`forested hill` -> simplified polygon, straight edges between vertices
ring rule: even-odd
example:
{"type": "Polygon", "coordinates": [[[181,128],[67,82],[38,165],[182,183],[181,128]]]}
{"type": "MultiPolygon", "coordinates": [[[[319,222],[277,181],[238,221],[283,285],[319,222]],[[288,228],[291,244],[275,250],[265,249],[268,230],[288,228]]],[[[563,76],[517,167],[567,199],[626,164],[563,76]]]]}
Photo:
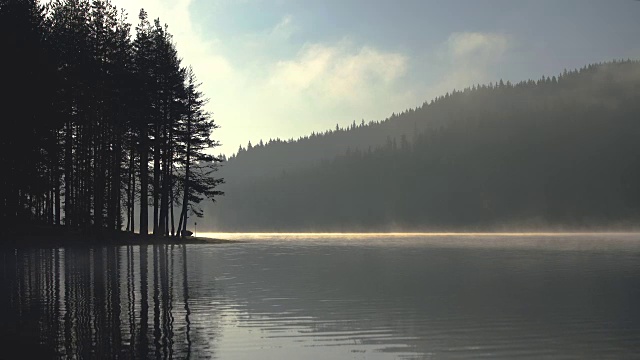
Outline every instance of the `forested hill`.
{"type": "Polygon", "coordinates": [[[640,61],[616,61],[516,84],[502,83],[476,86],[446,95],[380,122],[361,123],[292,141],[272,141],[243,149],[230,159],[221,171],[228,183],[223,189],[227,195],[207,211],[208,223],[216,230],[310,230],[319,231],[487,229],[503,226],[564,226],[570,228],[635,224],[640,211],[640,61]]]}

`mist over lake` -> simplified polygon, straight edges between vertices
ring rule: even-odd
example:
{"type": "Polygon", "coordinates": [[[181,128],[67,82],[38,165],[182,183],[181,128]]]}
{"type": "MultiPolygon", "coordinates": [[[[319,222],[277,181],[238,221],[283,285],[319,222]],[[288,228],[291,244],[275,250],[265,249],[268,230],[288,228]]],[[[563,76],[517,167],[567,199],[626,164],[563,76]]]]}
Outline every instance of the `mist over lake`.
{"type": "Polygon", "coordinates": [[[20,353],[63,358],[71,357],[273,359],[294,358],[376,359],[417,358],[457,359],[570,358],[591,359],[636,357],[640,349],[640,279],[640,244],[637,234],[547,235],[335,235],[259,235],[227,234],[229,238],[244,242],[212,245],[159,245],[116,247],[105,246],[44,249],[5,249],[0,253],[2,284],[0,324],[3,332],[21,334],[21,339],[4,337],[0,358],[20,353]]]}

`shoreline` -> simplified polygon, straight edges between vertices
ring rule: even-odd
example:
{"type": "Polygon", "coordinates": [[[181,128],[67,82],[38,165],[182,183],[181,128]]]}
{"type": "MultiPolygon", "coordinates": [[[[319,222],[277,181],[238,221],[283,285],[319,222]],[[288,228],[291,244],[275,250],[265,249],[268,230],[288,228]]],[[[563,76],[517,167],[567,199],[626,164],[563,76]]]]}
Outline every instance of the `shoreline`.
{"type": "Polygon", "coordinates": [[[170,237],[151,235],[143,235],[121,231],[122,232],[109,232],[100,234],[96,234],[77,232],[65,232],[48,229],[52,231],[23,234],[0,234],[0,247],[7,248],[41,247],[92,246],[116,246],[139,245],[171,245],[194,244],[213,244],[234,243],[241,242],[236,240],[229,240],[207,237],[196,237],[192,236],[183,238],[177,237],[170,237]]]}
{"type": "Polygon", "coordinates": [[[428,238],[453,237],[467,238],[484,237],[511,238],[545,238],[560,237],[564,238],[609,236],[620,237],[633,237],[640,238],[640,231],[606,231],[590,232],[586,231],[560,232],[549,231],[531,232],[378,232],[347,233],[343,232],[249,232],[217,232],[213,233],[203,232],[204,236],[192,236],[183,238],[148,235],[143,235],[122,231],[105,231],[101,233],[85,232],[78,230],[70,231],[60,227],[35,226],[22,233],[0,234],[0,248],[23,248],[36,247],[40,248],[79,247],[162,245],[170,245],[221,244],[240,243],[257,239],[274,237],[291,238],[303,238],[307,237],[332,238],[342,237],[351,238],[409,237],[424,237],[428,238]]]}

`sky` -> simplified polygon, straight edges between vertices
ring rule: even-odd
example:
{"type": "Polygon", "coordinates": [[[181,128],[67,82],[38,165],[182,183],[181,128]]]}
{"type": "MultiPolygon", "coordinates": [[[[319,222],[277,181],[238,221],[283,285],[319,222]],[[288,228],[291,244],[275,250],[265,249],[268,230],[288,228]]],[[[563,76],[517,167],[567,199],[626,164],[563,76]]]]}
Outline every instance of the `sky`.
{"type": "Polygon", "coordinates": [[[201,89],[208,99],[207,109],[220,127],[212,135],[222,144],[214,152],[229,156],[250,141],[254,144],[274,138],[290,139],[361,121],[382,120],[393,113],[416,107],[452,90],[502,80],[515,82],[560,74],[565,69],[576,69],[588,64],[616,59],[640,59],[640,0],[399,0],[393,1],[369,0],[112,0],[113,4],[127,11],[129,22],[135,26],[140,8],[144,8],[152,19],[158,18],[169,27],[185,66],[192,66],[202,85],[201,89]]]}

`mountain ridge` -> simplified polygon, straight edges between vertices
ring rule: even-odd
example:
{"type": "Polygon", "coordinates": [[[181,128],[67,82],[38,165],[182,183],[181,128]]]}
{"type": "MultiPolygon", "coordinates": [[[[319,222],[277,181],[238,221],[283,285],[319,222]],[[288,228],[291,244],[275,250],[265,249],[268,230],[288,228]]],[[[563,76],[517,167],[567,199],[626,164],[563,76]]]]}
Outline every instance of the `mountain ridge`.
{"type": "MultiPolygon", "coordinates": [[[[637,100],[640,94],[640,62],[627,60],[590,65],[555,76],[513,84],[509,82],[475,86],[443,95],[419,107],[394,114],[383,121],[355,124],[347,129],[338,129],[289,141],[277,140],[243,149],[229,159],[220,173],[229,181],[224,191],[229,195],[207,210],[207,221],[216,230],[250,229],[259,230],[407,228],[411,229],[476,227],[483,228],[501,223],[538,223],[542,225],[586,225],[588,217],[600,224],[635,221],[640,200],[633,189],[632,200],[624,202],[620,186],[638,178],[640,151],[629,134],[639,134],[637,100]],[[576,212],[579,196],[574,194],[563,200],[560,182],[549,178],[555,172],[562,182],[574,176],[563,172],[557,161],[540,155],[562,158],[566,164],[577,162],[585,176],[594,176],[585,169],[585,156],[599,157],[592,149],[604,150],[605,162],[596,162],[603,168],[606,162],[617,164],[614,173],[622,178],[608,179],[607,185],[618,189],[615,201],[600,215],[576,212]],[[544,205],[531,205],[539,201],[534,198],[522,199],[529,209],[516,216],[508,216],[505,191],[511,186],[507,180],[513,175],[513,183],[522,183],[522,174],[535,169],[542,174],[530,185],[539,198],[547,196],[544,205]],[[426,209],[439,203],[440,212],[422,210],[415,202],[416,197],[424,200],[426,209]],[[373,169],[389,169],[397,166],[396,176],[377,174],[373,169]],[[483,171],[474,168],[474,163],[483,163],[493,171],[484,171],[483,179],[477,178],[483,171]],[[420,180],[432,188],[431,192],[419,188],[414,182],[420,180]],[[508,157],[509,153],[519,154],[525,166],[508,157]],[[504,182],[504,190],[493,189],[490,182],[504,182]],[[504,165],[510,170],[498,177],[497,169],[504,165]],[[539,186],[547,186],[549,194],[543,196],[539,186]],[[384,201],[370,201],[381,193],[384,201]],[[541,160],[553,165],[546,168],[540,165],[541,160]],[[570,145],[578,146],[583,151],[576,153],[570,145]],[[380,166],[377,162],[391,161],[390,165],[380,166]],[[317,178],[326,178],[324,183],[317,183],[317,178]],[[459,192],[467,193],[464,202],[459,192]],[[485,215],[493,207],[493,216],[485,215]],[[331,195],[313,196],[317,192],[331,195]],[[469,181],[460,181],[460,176],[466,177],[469,181]],[[362,184],[352,184],[357,178],[362,184]],[[472,161],[479,154],[485,155],[472,161]]],[[[600,199],[602,191],[592,183],[591,197],[600,199]]]]}

